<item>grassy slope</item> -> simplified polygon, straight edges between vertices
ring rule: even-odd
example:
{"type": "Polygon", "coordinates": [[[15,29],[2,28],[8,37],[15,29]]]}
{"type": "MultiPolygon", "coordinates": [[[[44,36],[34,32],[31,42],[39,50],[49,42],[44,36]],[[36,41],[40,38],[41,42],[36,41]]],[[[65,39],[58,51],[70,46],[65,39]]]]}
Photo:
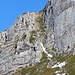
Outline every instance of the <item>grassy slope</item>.
{"type": "Polygon", "coordinates": [[[68,63],[64,66],[66,73],[67,71],[67,75],[75,75],[75,54],[73,57],[73,55],[66,60],[67,62],[68,63]]]}
{"type": "MultiPolygon", "coordinates": [[[[47,68],[47,65],[49,61],[47,58],[47,55],[43,52],[42,54],[43,56],[41,60],[41,62],[34,66],[24,68],[17,72],[18,73],[12,74],[15,75],[56,75],[55,72],[60,69],[56,68],[52,68],[54,69],[50,68],[51,69],[47,68]]],[[[60,57],[57,58],[61,61],[60,62],[65,60],[67,63],[63,68],[67,74],[65,75],[75,75],[75,55],[71,55],[70,57],[67,56],[63,58],[63,57],[60,56],[60,57]],[[65,59],[64,60],[64,58],[65,58],[65,59]]]]}
{"type": "Polygon", "coordinates": [[[47,61],[47,55],[43,52],[42,54],[43,56],[41,60],[41,62],[34,66],[29,67],[21,69],[20,71],[12,75],[55,75],[54,72],[59,68],[49,69],[48,70],[47,65],[49,61],[48,59],[47,61]]]}

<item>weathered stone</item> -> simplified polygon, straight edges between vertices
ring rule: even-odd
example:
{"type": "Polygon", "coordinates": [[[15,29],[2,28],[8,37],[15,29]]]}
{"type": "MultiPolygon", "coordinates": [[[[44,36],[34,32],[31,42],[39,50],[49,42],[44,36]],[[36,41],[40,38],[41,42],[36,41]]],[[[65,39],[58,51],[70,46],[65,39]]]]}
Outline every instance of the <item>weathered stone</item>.
{"type": "MultiPolygon", "coordinates": [[[[42,48],[44,49],[43,51],[50,56],[49,52],[50,53],[53,53],[55,56],[57,53],[66,52],[70,52],[74,54],[75,54],[75,1],[73,0],[49,0],[44,9],[43,10],[43,18],[41,16],[42,20],[44,18],[44,23],[43,28],[40,26],[39,28],[39,24],[41,24],[37,22],[38,18],[41,13],[30,12],[24,13],[21,15],[20,16],[8,30],[1,33],[0,34],[0,75],[10,75],[15,72],[19,69],[29,66],[33,66],[38,63],[39,63],[41,58],[42,58],[42,48]],[[42,32],[40,28],[40,27],[44,30],[42,32]],[[40,43],[41,43],[43,47],[41,47],[40,43]]],[[[50,61],[47,66],[47,68],[49,68],[54,64],[53,61],[50,61]]],[[[55,58],[53,58],[56,62],[55,58]]],[[[42,25],[43,23],[43,22],[41,23],[42,25]]],[[[42,71],[43,70],[39,71],[42,72],[42,71]]],[[[50,57],[49,59],[51,59],[50,57]]]]}
{"type": "Polygon", "coordinates": [[[31,34],[32,31],[36,31],[38,27],[38,25],[35,21],[39,14],[40,13],[34,13],[36,12],[28,13],[30,12],[23,14],[15,21],[15,22],[8,30],[1,33],[0,34],[0,52],[1,50],[0,57],[0,75],[5,75],[9,74],[9,75],[15,72],[17,69],[32,65],[32,66],[39,62],[42,57],[41,50],[41,49],[40,45],[36,45],[40,42],[39,41],[38,42],[39,38],[35,38],[38,40],[35,42],[30,43],[29,41],[31,34]]]}
{"type": "Polygon", "coordinates": [[[67,49],[68,47],[72,50],[74,48],[75,40],[75,35],[74,37],[75,33],[75,30],[74,32],[75,28],[75,1],[73,0],[49,0],[47,4],[44,9],[44,19],[46,27],[46,30],[48,34],[47,35],[47,40],[45,41],[47,41],[46,45],[50,50],[52,47],[59,48],[57,49],[63,52],[64,52],[69,49],[67,49]]]}

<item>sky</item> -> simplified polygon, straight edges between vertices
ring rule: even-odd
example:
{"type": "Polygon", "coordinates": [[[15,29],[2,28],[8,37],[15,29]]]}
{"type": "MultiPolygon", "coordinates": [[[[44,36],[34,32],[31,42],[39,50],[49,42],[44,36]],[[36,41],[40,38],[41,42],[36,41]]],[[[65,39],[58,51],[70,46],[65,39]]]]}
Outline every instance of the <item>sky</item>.
{"type": "Polygon", "coordinates": [[[14,22],[17,18],[18,17],[23,13],[26,12],[34,12],[32,11],[37,12],[38,12],[43,9],[48,1],[49,0],[0,0],[0,32],[1,32],[8,29],[14,22]]]}

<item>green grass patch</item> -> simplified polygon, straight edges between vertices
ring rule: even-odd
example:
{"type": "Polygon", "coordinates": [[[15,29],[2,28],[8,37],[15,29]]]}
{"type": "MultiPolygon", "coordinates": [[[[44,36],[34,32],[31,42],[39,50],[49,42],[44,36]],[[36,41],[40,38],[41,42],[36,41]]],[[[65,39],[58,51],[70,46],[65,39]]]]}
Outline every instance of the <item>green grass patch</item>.
{"type": "Polygon", "coordinates": [[[70,56],[66,61],[68,63],[64,66],[66,67],[64,67],[67,72],[67,75],[75,75],[75,55],[73,56],[74,55],[70,56]]]}
{"type": "Polygon", "coordinates": [[[57,50],[53,47],[52,50],[55,51],[57,50]]]}
{"type": "Polygon", "coordinates": [[[36,20],[36,23],[37,21],[39,25],[39,29],[41,32],[45,32],[44,23],[42,14],[40,17],[40,14],[36,20]]]}
{"type": "Polygon", "coordinates": [[[31,30],[29,41],[31,44],[34,40],[35,42],[36,37],[35,39],[37,33],[34,29],[32,32],[31,30]],[[35,36],[35,37],[34,38],[34,36],[35,36]]]}

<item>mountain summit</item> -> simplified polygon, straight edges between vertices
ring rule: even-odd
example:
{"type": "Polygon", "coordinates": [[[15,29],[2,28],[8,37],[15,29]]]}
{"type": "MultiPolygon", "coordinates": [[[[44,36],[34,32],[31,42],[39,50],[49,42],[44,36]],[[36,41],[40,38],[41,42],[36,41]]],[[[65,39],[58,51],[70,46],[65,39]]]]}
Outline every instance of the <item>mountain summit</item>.
{"type": "Polygon", "coordinates": [[[75,1],[73,0],[49,0],[44,9],[39,12],[28,12],[24,13],[17,18],[17,19],[9,29],[4,31],[1,33],[0,34],[0,75],[75,75],[75,39],[75,1]]]}

